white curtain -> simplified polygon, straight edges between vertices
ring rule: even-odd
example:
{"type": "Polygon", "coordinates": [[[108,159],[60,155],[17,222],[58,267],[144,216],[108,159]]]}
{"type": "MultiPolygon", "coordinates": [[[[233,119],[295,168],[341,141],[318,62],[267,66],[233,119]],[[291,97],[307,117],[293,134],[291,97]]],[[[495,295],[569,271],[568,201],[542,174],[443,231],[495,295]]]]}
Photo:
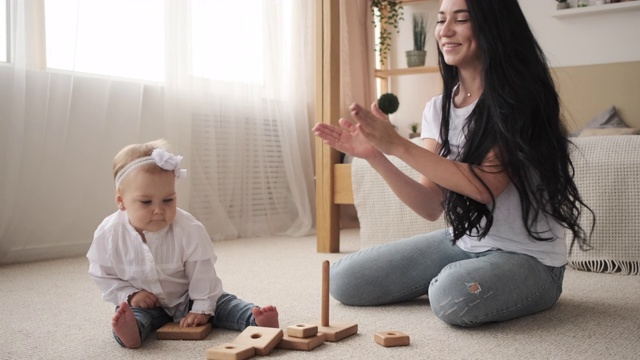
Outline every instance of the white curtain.
{"type": "Polygon", "coordinates": [[[202,221],[214,239],[283,234],[298,236],[312,233],[315,210],[310,132],[311,116],[315,97],[313,76],[314,2],[292,0],[256,1],[249,20],[243,13],[224,8],[226,1],[210,0],[131,0],[127,1],[51,0],[10,0],[10,63],[0,65],[0,248],[0,263],[23,261],[81,254],[88,248],[94,230],[103,218],[115,210],[111,160],[124,145],[164,138],[170,142],[173,151],[184,156],[189,178],[178,181],[178,204],[202,221]],[[67,25],[75,32],[63,39],[74,67],[70,69],[53,68],[51,64],[59,60],[47,52],[47,42],[52,42],[44,20],[56,3],[74,3],[67,25]],[[110,64],[126,64],[149,54],[160,33],[162,55],[130,74],[109,71],[95,72],[85,65],[88,58],[96,56],[110,64]],[[134,13],[134,6],[153,6],[159,4],[161,21],[145,29],[141,21],[142,34],[118,34],[117,28],[134,13]],[[241,26],[250,20],[261,28],[247,45],[256,55],[238,55],[224,47],[246,42],[244,38],[236,39],[234,26],[221,32],[210,26],[224,17],[241,26]],[[88,20],[83,16],[101,6],[121,7],[122,16],[106,19],[105,36],[88,38],[82,33],[88,20]],[[134,45],[117,51],[83,50],[83,43],[123,45],[128,41],[134,45]],[[151,73],[155,67],[163,71],[157,79],[135,74],[151,73]],[[233,74],[231,67],[240,64],[245,69],[233,74]],[[222,58],[224,65],[215,65],[222,58]]]}

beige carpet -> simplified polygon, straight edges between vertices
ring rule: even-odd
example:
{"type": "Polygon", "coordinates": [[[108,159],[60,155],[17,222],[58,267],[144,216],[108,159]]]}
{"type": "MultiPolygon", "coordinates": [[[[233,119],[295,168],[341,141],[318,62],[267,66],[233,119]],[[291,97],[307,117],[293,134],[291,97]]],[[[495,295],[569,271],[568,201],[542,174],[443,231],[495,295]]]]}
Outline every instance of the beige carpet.
{"type": "MultiPolygon", "coordinates": [[[[331,300],[331,320],[358,323],[359,333],[338,343],[326,343],[310,352],[275,350],[266,358],[283,359],[600,359],[640,359],[640,276],[607,275],[568,270],[565,277],[565,290],[558,304],[551,310],[521,319],[470,329],[451,327],[438,320],[431,312],[426,299],[420,299],[408,304],[366,308],[348,307],[331,300]],[[373,337],[376,331],[400,330],[410,336],[411,344],[405,347],[385,348],[375,343],[373,337]]],[[[101,300],[99,292],[86,275],[87,260],[83,257],[0,267],[0,359],[204,359],[208,348],[233,340],[238,332],[216,329],[203,341],[161,341],[151,338],[138,350],[121,349],[111,337],[110,322],[114,306],[101,300]]],[[[215,244],[219,258],[217,268],[227,291],[260,305],[273,304],[279,308],[281,327],[320,319],[321,263],[324,258],[333,261],[358,248],[358,231],[343,230],[342,254],[318,254],[315,249],[315,238],[264,238],[219,242],[215,244]]]]}

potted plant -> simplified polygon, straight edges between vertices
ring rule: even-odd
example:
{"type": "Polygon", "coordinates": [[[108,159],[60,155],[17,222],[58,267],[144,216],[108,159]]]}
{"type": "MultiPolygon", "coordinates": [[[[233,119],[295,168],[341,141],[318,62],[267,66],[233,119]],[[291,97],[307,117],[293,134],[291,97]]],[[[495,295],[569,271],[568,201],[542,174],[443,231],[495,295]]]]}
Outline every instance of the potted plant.
{"type": "Polygon", "coordinates": [[[393,28],[397,34],[399,31],[398,25],[400,20],[404,20],[403,13],[402,1],[398,0],[371,0],[370,7],[373,19],[374,26],[380,26],[377,48],[379,55],[381,65],[384,65],[386,59],[389,53],[391,47],[392,31],[393,28]]]}
{"type": "Polygon", "coordinates": [[[420,13],[414,13],[412,18],[413,32],[413,37],[414,49],[406,52],[407,62],[407,67],[423,66],[425,65],[426,57],[425,45],[426,39],[426,25],[424,15],[420,13]]]}
{"type": "Polygon", "coordinates": [[[563,9],[565,9],[570,7],[568,0],[555,0],[558,2],[557,7],[558,10],[563,9]]]}
{"type": "Polygon", "coordinates": [[[411,131],[410,135],[409,133],[409,138],[412,139],[419,136],[418,130],[419,124],[416,122],[410,124],[409,128],[411,131]]]}

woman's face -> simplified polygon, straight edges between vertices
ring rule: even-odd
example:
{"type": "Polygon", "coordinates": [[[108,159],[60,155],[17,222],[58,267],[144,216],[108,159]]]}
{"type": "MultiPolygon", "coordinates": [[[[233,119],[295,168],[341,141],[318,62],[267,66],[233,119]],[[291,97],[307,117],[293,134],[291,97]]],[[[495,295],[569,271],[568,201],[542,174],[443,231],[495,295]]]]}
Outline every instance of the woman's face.
{"type": "Polygon", "coordinates": [[[474,33],[466,2],[465,0],[442,0],[437,20],[437,24],[435,30],[436,39],[445,61],[448,65],[455,66],[462,68],[466,66],[476,66],[481,64],[482,59],[481,52],[474,33]]]}

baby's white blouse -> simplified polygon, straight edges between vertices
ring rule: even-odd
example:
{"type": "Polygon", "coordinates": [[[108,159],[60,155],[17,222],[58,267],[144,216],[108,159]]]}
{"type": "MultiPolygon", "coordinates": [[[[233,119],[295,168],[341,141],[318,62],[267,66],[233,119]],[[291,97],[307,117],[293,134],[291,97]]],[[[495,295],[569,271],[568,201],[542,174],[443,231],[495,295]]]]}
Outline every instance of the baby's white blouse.
{"type": "Polygon", "coordinates": [[[156,233],[144,232],[146,243],[130,224],[126,211],[118,211],[103,220],[95,232],[92,244],[87,254],[89,262],[89,275],[102,292],[103,299],[117,305],[126,300],[129,295],[143,289],[157,296],[162,307],[177,321],[184,317],[189,311],[189,300],[193,300],[192,312],[214,314],[217,300],[223,293],[222,283],[216,273],[214,265],[217,259],[212,242],[204,226],[190,214],[178,208],[173,224],[156,233]]]}

